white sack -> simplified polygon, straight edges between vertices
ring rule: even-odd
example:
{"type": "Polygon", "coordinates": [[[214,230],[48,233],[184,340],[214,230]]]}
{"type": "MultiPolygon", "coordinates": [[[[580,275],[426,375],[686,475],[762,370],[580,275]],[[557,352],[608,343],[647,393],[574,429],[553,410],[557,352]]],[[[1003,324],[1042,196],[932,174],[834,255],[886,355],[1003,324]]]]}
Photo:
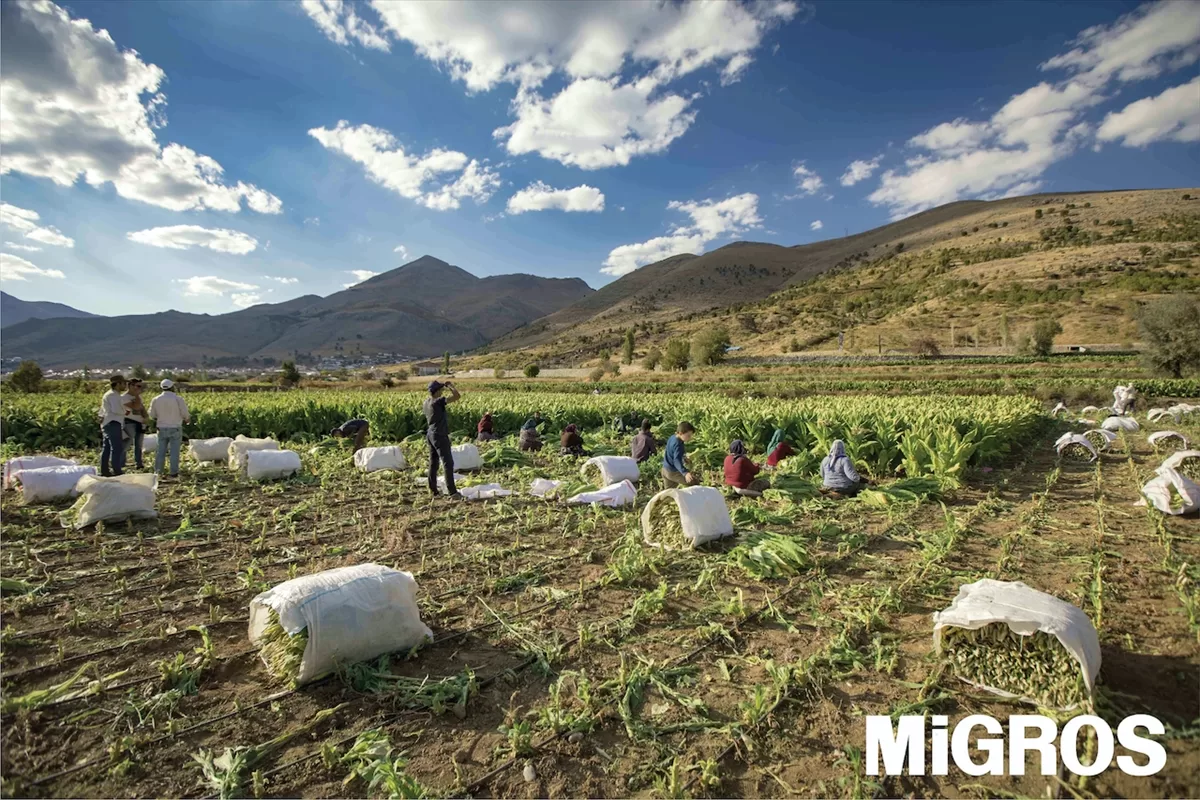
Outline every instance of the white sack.
{"type": "Polygon", "coordinates": [[[334,671],[338,662],[356,662],[371,659],[389,652],[406,651],[433,637],[430,629],[422,623],[416,601],[417,584],[411,574],[375,564],[364,564],[334,569],[284,582],[258,595],[251,601],[249,611],[249,639],[257,645],[266,627],[270,609],[277,612],[282,628],[291,636],[307,628],[307,642],[297,678],[298,685],[334,671]]]}
{"type": "MultiPolygon", "coordinates": [[[[439,489],[443,492],[448,491],[445,475],[439,474],[436,482],[439,489]]],[[[454,472],[454,478],[457,488],[461,488],[460,483],[467,480],[467,476],[454,472]]],[[[415,479],[415,483],[422,486],[427,486],[427,473],[415,479]]]]}
{"type": "Polygon", "coordinates": [[[1191,414],[1200,409],[1200,406],[1198,406],[1186,403],[1179,403],[1168,408],[1167,412],[1178,419],[1182,416],[1191,414]]]}
{"type": "Polygon", "coordinates": [[[636,461],[633,457],[605,455],[589,458],[581,467],[580,472],[585,478],[590,467],[597,467],[600,472],[600,483],[606,486],[626,481],[637,483],[640,478],[640,471],[636,461]]]}
{"type": "Polygon", "coordinates": [[[617,508],[634,504],[636,499],[636,489],[630,481],[625,480],[604,487],[595,491],[581,493],[568,498],[567,502],[571,504],[598,504],[613,508],[617,508]]]}
{"type": "Polygon", "coordinates": [[[1108,450],[1118,438],[1117,434],[1111,431],[1098,428],[1086,431],[1083,435],[1095,446],[1097,450],[1108,450]]]}
{"type": "Polygon", "coordinates": [[[455,470],[472,470],[481,468],[483,464],[479,450],[475,444],[468,443],[451,447],[453,464],[455,470]]]}
{"type": "Polygon", "coordinates": [[[1091,457],[1089,463],[1095,461],[1098,457],[1097,449],[1089,439],[1082,435],[1068,433],[1059,438],[1055,443],[1056,452],[1061,455],[1068,446],[1074,444],[1080,445],[1091,453],[1091,457]]]}
{"type": "Polygon", "coordinates": [[[280,479],[294,475],[301,469],[301,459],[298,453],[290,450],[259,450],[247,452],[246,457],[246,473],[248,478],[252,480],[273,480],[280,479]]]}
{"type": "Polygon", "coordinates": [[[1105,419],[1101,425],[1103,429],[1111,431],[1125,430],[1131,432],[1139,430],[1140,427],[1136,420],[1131,417],[1115,416],[1110,416],[1105,419]]]}
{"type": "MultiPolygon", "coordinates": [[[[1078,662],[1089,693],[1094,693],[1096,679],[1101,666],[1101,652],[1097,633],[1087,614],[1077,607],[1046,593],[1036,590],[1021,582],[1009,582],[985,579],[961,586],[958,595],[946,610],[933,614],[935,652],[941,653],[941,630],[949,626],[975,630],[992,623],[1005,623],[1014,632],[1024,637],[1040,631],[1055,637],[1078,662]]],[[[1014,696],[990,686],[979,686],[987,691],[1006,697],[1014,696]]],[[[1026,702],[1036,702],[1028,698],[1019,698],[1026,702]]]]}
{"type": "Polygon", "coordinates": [[[1174,430],[1165,430],[1149,434],[1148,439],[1149,443],[1156,448],[1164,441],[1172,438],[1176,438],[1181,442],[1184,449],[1188,448],[1188,441],[1184,435],[1174,430]]]}
{"type": "Polygon", "coordinates": [[[59,466],[69,466],[78,465],[74,459],[67,459],[51,456],[38,455],[36,456],[24,456],[11,459],[5,462],[3,468],[3,486],[5,490],[12,488],[16,472],[26,469],[35,469],[59,466]]]}
{"type": "Polygon", "coordinates": [[[1178,451],[1172,454],[1164,460],[1158,469],[1178,469],[1186,461],[1190,459],[1200,459],[1200,450],[1184,450],[1178,451]]]}
{"type": "Polygon", "coordinates": [[[1064,403],[1060,401],[1050,412],[1051,416],[1057,416],[1060,414],[1068,412],[1068,408],[1064,403]]]}
{"type": "Polygon", "coordinates": [[[189,452],[197,462],[216,462],[225,461],[228,457],[229,449],[234,439],[228,437],[217,437],[206,439],[189,439],[189,452]]]}
{"type": "Polygon", "coordinates": [[[1081,409],[1080,414],[1091,414],[1099,412],[1101,409],[1093,405],[1088,405],[1081,409]]]}
{"type": "Polygon", "coordinates": [[[407,463],[401,448],[397,446],[384,446],[378,447],[363,448],[354,453],[353,460],[355,467],[367,473],[384,470],[401,470],[407,468],[407,463]]]}
{"type": "Polygon", "coordinates": [[[663,549],[675,549],[671,546],[656,542],[651,537],[651,514],[656,505],[669,499],[677,505],[684,536],[690,541],[693,548],[733,534],[733,527],[723,493],[712,487],[696,486],[677,489],[668,489],[660,492],[650,500],[643,512],[641,520],[644,541],[648,544],[663,549]]]}
{"type": "Polygon", "coordinates": [[[458,488],[460,493],[466,500],[480,500],[508,496],[514,493],[510,490],[504,489],[500,484],[492,483],[458,488]]]}
{"type": "Polygon", "coordinates": [[[254,451],[279,450],[279,443],[269,438],[250,438],[240,435],[230,443],[228,450],[228,463],[231,470],[245,470],[247,465],[247,454],[254,451]]]}
{"type": "Polygon", "coordinates": [[[1182,415],[1179,412],[1173,413],[1167,409],[1157,407],[1148,410],[1146,414],[1147,421],[1152,422],[1158,422],[1167,417],[1172,417],[1175,422],[1179,422],[1182,415]]]}
{"type": "Polygon", "coordinates": [[[158,434],[146,434],[143,438],[142,447],[143,453],[147,454],[156,453],[158,446],[158,434]]]}
{"type": "Polygon", "coordinates": [[[70,518],[62,516],[74,513],[73,527],[82,529],[100,521],[116,521],[132,518],[153,518],[158,516],[155,510],[155,492],[157,485],[157,475],[141,473],[109,477],[85,475],[77,480],[76,491],[82,496],[81,501],[60,516],[66,528],[70,518]]]}
{"type": "Polygon", "coordinates": [[[545,497],[556,492],[563,483],[563,481],[553,480],[542,478],[535,478],[532,482],[529,492],[532,496],[541,497],[545,497]]]}
{"type": "Polygon", "coordinates": [[[1147,501],[1161,512],[1171,515],[1179,515],[1188,514],[1200,509],[1200,487],[1174,468],[1162,466],[1156,470],[1156,475],[1141,488],[1143,498],[1134,505],[1145,506],[1147,501]],[[1182,500],[1175,500],[1176,505],[1172,504],[1172,488],[1182,500]]]}
{"type": "Polygon", "coordinates": [[[96,468],[91,466],[70,465],[72,466],[56,466],[19,470],[14,473],[14,479],[21,485],[24,504],[28,504],[74,498],[78,496],[76,488],[79,479],[85,475],[96,475],[96,468]]]}

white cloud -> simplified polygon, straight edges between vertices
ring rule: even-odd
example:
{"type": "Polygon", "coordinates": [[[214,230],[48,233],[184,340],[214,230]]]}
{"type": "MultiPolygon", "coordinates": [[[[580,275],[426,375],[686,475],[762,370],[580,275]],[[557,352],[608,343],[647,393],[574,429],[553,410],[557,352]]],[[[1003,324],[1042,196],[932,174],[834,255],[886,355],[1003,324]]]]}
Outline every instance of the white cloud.
{"type": "Polygon", "coordinates": [[[1181,142],[1191,142],[1200,141],[1200,76],[1189,82],[1166,90],[1157,96],[1144,98],[1130,104],[1120,111],[1108,113],[1097,132],[1097,138],[1102,141],[1120,140],[1126,147],[1144,147],[1152,142],[1171,140],[1181,142]]]}
{"type": "Polygon", "coordinates": [[[181,250],[186,250],[195,247],[207,248],[219,252],[242,255],[252,252],[257,248],[258,243],[256,239],[244,233],[227,229],[210,229],[195,225],[176,225],[129,232],[126,237],[132,241],[150,246],[181,250]]]}
{"type": "MultiPolygon", "coordinates": [[[[0,203],[0,223],[22,233],[24,237],[41,243],[55,246],[73,248],[75,243],[73,239],[64,235],[56,228],[52,226],[41,227],[36,224],[40,219],[40,215],[34,211],[17,207],[7,203],[0,203]]],[[[19,249],[28,249],[28,245],[19,249]]],[[[37,251],[41,248],[32,248],[37,251]]]]}
{"type": "Polygon", "coordinates": [[[293,285],[299,283],[299,279],[292,277],[284,277],[264,275],[263,278],[267,280],[271,280],[286,285],[293,285]]]}
{"type": "Polygon", "coordinates": [[[262,301],[261,295],[253,292],[247,292],[243,293],[233,293],[229,296],[234,305],[240,308],[246,308],[257,304],[262,301]]]}
{"type": "Polygon", "coordinates": [[[351,282],[343,284],[343,288],[349,288],[380,274],[376,272],[362,269],[358,270],[348,270],[347,273],[354,276],[355,280],[351,282]]]}
{"type": "Polygon", "coordinates": [[[43,269],[20,257],[9,253],[0,253],[0,281],[26,281],[33,277],[41,277],[59,279],[64,279],[66,274],[56,269],[43,269]]]}
{"type": "Polygon", "coordinates": [[[511,214],[519,214],[530,211],[559,210],[570,212],[602,212],[605,207],[605,197],[600,190],[585,184],[568,189],[555,189],[543,182],[539,181],[519,191],[508,200],[507,212],[511,214]]]}
{"type": "Polygon", "coordinates": [[[810,225],[810,229],[814,231],[820,231],[823,227],[823,222],[820,220],[814,220],[810,225]]]}
{"type": "Polygon", "coordinates": [[[394,253],[398,254],[401,260],[406,260],[408,257],[408,252],[406,247],[402,244],[396,246],[393,251],[394,253]]]}
{"type": "Polygon", "coordinates": [[[486,202],[500,185],[499,175],[487,166],[458,151],[435,149],[420,157],[406,153],[404,148],[388,131],[368,125],[351,126],[343,119],[334,129],[316,128],[309,130],[309,134],[328,149],[342,153],[363,166],[371,180],[426,207],[437,210],[458,209],[462,199],[471,199],[478,203],[486,202]],[[429,186],[455,173],[457,178],[437,186],[429,186]]]}
{"type": "Polygon", "coordinates": [[[184,294],[190,296],[224,296],[231,293],[247,293],[260,289],[257,285],[211,276],[194,276],[183,279],[177,279],[172,282],[181,283],[184,287],[184,294]]]}
{"type": "Polygon", "coordinates": [[[5,241],[5,246],[12,249],[30,252],[40,252],[43,248],[35,246],[17,243],[10,241],[5,241]]]}
{"type": "Polygon", "coordinates": [[[309,217],[304,219],[303,224],[306,226],[318,227],[320,223],[319,217],[309,217]]]}
{"type": "Polygon", "coordinates": [[[851,162],[841,177],[839,182],[844,186],[852,186],[871,177],[879,166],[883,156],[878,156],[873,159],[867,160],[856,160],[851,162]]]}
{"type": "Polygon", "coordinates": [[[802,162],[794,168],[793,173],[802,194],[807,195],[813,195],[824,186],[823,180],[814,172],[808,168],[802,162]]]}
{"type": "Polygon", "coordinates": [[[338,44],[345,46],[352,40],[368,48],[386,51],[390,50],[390,44],[374,25],[363,20],[356,12],[352,3],[341,0],[302,0],[301,4],[302,8],[328,38],[338,44]]]}
{"type": "Polygon", "coordinates": [[[280,213],[283,204],[277,197],[251,184],[239,182],[232,186],[224,183],[221,164],[180,144],[159,145],[156,130],[164,127],[166,97],[159,91],[167,76],[159,67],[143,62],[133,50],[121,50],[106,30],[96,30],[88,20],[72,17],[61,7],[45,2],[6,2],[2,4],[2,69],[0,73],[0,148],[0,174],[19,172],[70,187],[81,177],[94,188],[110,182],[120,196],[174,210],[209,208],[237,212],[244,198],[251,209],[263,213],[280,213]]]}
{"type": "Polygon", "coordinates": [[[952,154],[965,151],[977,146],[987,137],[987,123],[971,123],[961,118],[947,123],[942,123],[909,140],[908,144],[915,147],[952,154]]]}
{"type": "Polygon", "coordinates": [[[616,276],[626,275],[645,265],[682,253],[702,253],[707,244],[723,235],[739,233],[750,228],[761,227],[762,221],[757,212],[758,195],[751,193],[745,193],[721,201],[709,200],[698,202],[671,202],[667,209],[682,211],[691,218],[691,224],[676,227],[668,236],[656,237],[645,242],[623,245],[613,249],[600,272],[616,276]]]}

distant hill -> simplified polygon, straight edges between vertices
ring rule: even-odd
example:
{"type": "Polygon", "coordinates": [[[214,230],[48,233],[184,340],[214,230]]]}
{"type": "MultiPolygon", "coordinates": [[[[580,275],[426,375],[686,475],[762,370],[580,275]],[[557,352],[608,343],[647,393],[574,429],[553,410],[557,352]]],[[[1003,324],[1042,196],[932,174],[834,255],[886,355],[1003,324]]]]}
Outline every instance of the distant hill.
{"type": "Polygon", "coordinates": [[[98,316],[60,303],[40,301],[26,301],[4,292],[0,291],[0,327],[8,327],[32,319],[71,318],[86,318],[98,316]]]}
{"type": "Polygon", "coordinates": [[[5,329],[4,348],[6,357],[19,356],[52,367],[125,362],[156,366],[177,366],[233,358],[288,358],[300,354],[326,355],[386,352],[421,357],[476,348],[509,331],[581,299],[594,292],[583,280],[542,278],[529,275],[505,275],[480,278],[431,256],[424,257],[324,298],[312,294],[277,304],[262,304],[223,315],[190,314],[177,311],[85,320],[29,320],[5,329]]]}
{"type": "Polygon", "coordinates": [[[928,335],[943,346],[1003,347],[1007,328],[1009,347],[1038,316],[1057,317],[1065,330],[1059,341],[1083,344],[1123,344],[1137,340],[1135,313],[1139,303],[1158,294],[1200,291],[1200,193],[1195,188],[1054,194],[949,204],[856,235],[795,247],[739,241],[701,255],[682,254],[640,268],[571,305],[509,333],[488,346],[486,353],[508,352],[511,362],[583,363],[603,351],[618,352],[624,330],[635,327],[638,352],[716,324],[726,324],[742,355],[771,355],[791,350],[836,347],[837,333],[846,332],[848,350],[904,349],[928,335]]]}

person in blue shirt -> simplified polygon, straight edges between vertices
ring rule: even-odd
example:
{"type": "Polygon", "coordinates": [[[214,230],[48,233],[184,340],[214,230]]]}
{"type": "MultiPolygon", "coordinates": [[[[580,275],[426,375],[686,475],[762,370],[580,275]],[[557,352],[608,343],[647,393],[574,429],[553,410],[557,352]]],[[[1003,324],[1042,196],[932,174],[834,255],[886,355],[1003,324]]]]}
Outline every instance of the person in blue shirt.
{"type": "Polygon", "coordinates": [[[665,446],[662,473],[664,481],[668,488],[674,488],[680,486],[693,486],[699,484],[699,479],[693,474],[688,466],[685,448],[685,444],[693,437],[695,430],[691,423],[685,421],[678,424],[676,433],[668,439],[665,446]]]}

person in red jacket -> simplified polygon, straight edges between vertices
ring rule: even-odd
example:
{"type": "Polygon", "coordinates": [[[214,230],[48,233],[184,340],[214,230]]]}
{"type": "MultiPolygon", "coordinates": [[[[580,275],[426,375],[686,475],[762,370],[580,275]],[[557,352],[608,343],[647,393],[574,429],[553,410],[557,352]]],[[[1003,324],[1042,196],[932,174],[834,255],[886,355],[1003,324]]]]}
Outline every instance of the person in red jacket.
{"type": "Polygon", "coordinates": [[[488,411],[483,416],[478,423],[477,428],[477,441],[481,442],[494,440],[500,438],[495,435],[492,412],[488,411]]]}
{"type": "Polygon", "coordinates": [[[761,468],[752,462],[746,453],[745,446],[741,440],[735,440],[731,443],[729,453],[724,462],[724,475],[725,483],[733,488],[737,493],[758,496],[771,485],[769,480],[755,477],[759,472],[761,468]]]}
{"type": "Polygon", "coordinates": [[[787,441],[781,441],[770,453],[767,460],[767,466],[775,469],[783,459],[796,453],[787,441]]]}

